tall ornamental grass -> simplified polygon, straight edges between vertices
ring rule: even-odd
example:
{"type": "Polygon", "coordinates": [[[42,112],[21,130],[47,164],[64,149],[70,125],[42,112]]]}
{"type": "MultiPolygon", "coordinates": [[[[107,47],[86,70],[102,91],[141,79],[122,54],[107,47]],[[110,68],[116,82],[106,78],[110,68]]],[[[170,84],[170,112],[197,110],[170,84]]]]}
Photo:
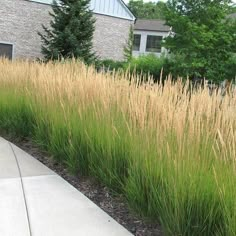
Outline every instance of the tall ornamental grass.
{"type": "Polygon", "coordinates": [[[0,129],[18,137],[30,137],[43,149],[54,156],[56,160],[65,164],[70,172],[78,172],[95,177],[115,191],[123,194],[129,203],[131,208],[144,217],[156,222],[161,222],[165,235],[214,236],[230,236],[236,235],[236,165],[235,161],[236,153],[236,99],[233,94],[222,97],[216,93],[210,96],[206,88],[190,92],[189,84],[184,85],[180,80],[174,83],[169,79],[165,83],[140,85],[135,77],[130,82],[131,74],[122,74],[97,72],[93,67],[87,67],[76,61],[61,63],[53,63],[43,64],[27,62],[0,60],[0,129]]]}

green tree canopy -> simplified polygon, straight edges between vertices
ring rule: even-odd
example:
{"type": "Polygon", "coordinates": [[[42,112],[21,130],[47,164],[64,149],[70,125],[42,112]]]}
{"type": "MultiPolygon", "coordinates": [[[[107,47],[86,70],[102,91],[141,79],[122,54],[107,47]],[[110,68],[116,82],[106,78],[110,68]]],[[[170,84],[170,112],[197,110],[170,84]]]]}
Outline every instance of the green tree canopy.
{"type": "Polygon", "coordinates": [[[183,72],[187,73],[191,76],[199,76],[216,81],[226,79],[228,75],[227,68],[233,66],[228,64],[236,61],[231,59],[236,51],[236,24],[232,19],[226,18],[231,9],[232,11],[231,0],[168,0],[166,6],[165,14],[166,20],[166,24],[172,27],[173,34],[166,38],[164,45],[174,56],[178,57],[181,62],[178,63],[178,66],[182,66],[183,72]]]}
{"type": "Polygon", "coordinates": [[[50,23],[50,28],[48,28],[43,25],[44,33],[39,33],[43,44],[42,47],[42,52],[46,60],[57,60],[63,58],[78,58],[82,60],[86,63],[89,63],[93,61],[95,57],[94,53],[92,51],[93,46],[92,42],[95,25],[94,27],[95,20],[93,17],[93,13],[89,10],[89,6],[90,0],[62,0],[58,3],[54,0],[52,7],[52,12],[49,14],[53,17],[50,23]]]}
{"type": "Polygon", "coordinates": [[[236,3],[232,5],[232,8],[230,8],[230,13],[236,13],[236,3]]]}
{"type": "Polygon", "coordinates": [[[165,5],[165,3],[161,1],[157,2],[158,3],[152,2],[148,2],[146,3],[142,0],[130,0],[128,4],[128,6],[137,18],[142,19],[164,19],[164,15],[163,12],[165,5]]]}

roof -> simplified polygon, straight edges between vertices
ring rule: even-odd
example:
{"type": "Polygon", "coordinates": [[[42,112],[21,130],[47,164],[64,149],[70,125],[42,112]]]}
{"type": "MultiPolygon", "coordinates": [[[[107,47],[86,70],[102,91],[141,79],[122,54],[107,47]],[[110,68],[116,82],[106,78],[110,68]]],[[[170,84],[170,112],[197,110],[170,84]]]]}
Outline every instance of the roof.
{"type": "MultiPolygon", "coordinates": [[[[124,2],[123,0],[90,0],[90,8],[94,13],[106,15],[110,16],[124,19],[132,21],[135,21],[136,18],[125,3],[124,2]]],[[[44,4],[52,4],[53,0],[27,0],[29,1],[36,2],[44,4]]],[[[55,0],[58,2],[60,2],[60,0],[55,0]]]]}
{"type": "Polygon", "coordinates": [[[92,9],[94,13],[102,14],[115,17],[121,18],[129,20],[135,21],[136,18],[124,2],[123,0],[90,0],[90,5],[91,11],[92,9]]]}
{"type": "Polygon", "coordinates": [[[137,20],[134,26],[134,30],[155,31],[168,32],[170,31],[170,27],[166,25],[165,26],[165,21],[161,20],[137,20]]]}

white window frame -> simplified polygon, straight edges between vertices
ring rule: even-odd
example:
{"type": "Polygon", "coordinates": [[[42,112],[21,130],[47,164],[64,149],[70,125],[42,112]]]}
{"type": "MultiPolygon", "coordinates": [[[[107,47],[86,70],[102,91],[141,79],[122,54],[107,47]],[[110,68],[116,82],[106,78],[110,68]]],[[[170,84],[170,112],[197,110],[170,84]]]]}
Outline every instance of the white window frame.
{"type": "Polygon", "coordinates": [[[162,46],[160,43],[160,48],[157,49],[156,47],[155,49],[159,50],[157,51],[150,51],[146,50],[148,49],[148,37],[160,37],[161,39],[161,44],[163,40],[163,36],[159,35],[148,34],[147,37],[146,41],[146,45],[145,52],[150,53],[161,53],[162,51],[162,46]]]}
{"type": "MultiPolygon", "coordinates": [[[[140,50],[141,44],[141,40],[142,36],[143,35],[139,34],[134,33],[134,38],[136,34],[137,35],[140,36],[139,42],[139,46],[138,50],[132,49],[135,51],[139,52],[140,50]]],[[[134,47],[134,43],[133,41],[133,45],[134,47]]]]}
{"type": "Polygon", "coordinates": [[[147,36],[148,35],[158,36],[162,36],[162,40],[166,40],[165,39],[168,35],[169,32],[150,31],[142,30],[134,30],[134,34],[141,34],[141,40],[140,51],[134,51],[134,49],[132,53],[134,57],[139,57],[137,56],[143,55],[154,54],[159,57],[160,56],[163,54],[167,55],[167,51],[162,45],[161,49],[161,51],[160,53],[156,53],[146,52],[147,36]]]}

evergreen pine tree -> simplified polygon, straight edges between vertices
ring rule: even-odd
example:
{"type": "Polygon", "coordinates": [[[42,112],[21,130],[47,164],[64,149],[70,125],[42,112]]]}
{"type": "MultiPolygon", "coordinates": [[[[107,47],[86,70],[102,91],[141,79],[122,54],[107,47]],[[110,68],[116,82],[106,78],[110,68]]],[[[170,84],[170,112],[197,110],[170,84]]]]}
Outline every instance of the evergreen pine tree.
{"type": "Polygon", "coordinates": [[[43,25],[44,33],[39,33],[43,44],[42,47],[42,52],[46,60],[59,60],[63,58],[78,58],[89,64],[95,59],[95,55],[93,51],[93,42],[92,44],[94,29],[95,31],[95,20],[92,12],[89,8],[90,0],[60,0],[59,2],[54,0],[52,7],[52,12],[48,13],[51,15],[52,19],[50,23],[50,28],[48,28],[43,25]]]}

